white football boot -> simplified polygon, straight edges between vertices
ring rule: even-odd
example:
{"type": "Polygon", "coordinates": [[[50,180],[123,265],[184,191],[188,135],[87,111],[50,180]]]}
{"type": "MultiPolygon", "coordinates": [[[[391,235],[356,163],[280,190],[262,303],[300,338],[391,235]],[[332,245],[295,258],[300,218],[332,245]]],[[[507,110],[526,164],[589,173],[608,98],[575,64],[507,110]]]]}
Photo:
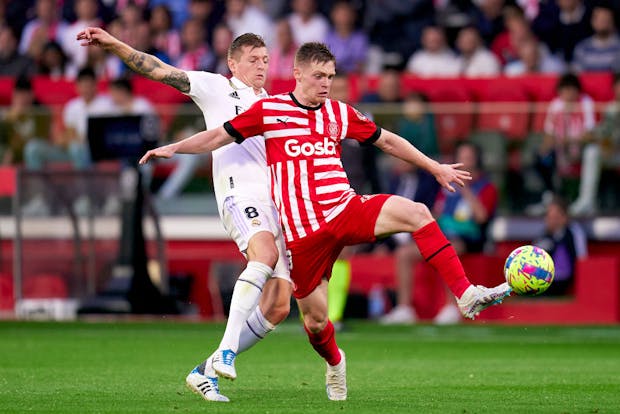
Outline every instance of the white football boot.
{"type": "Polygon", "coordinates": [[[191,390],[208,401],[223,402],[229,402],[229,399],[225,396],[219,393],[218,378],[211,365],[211,357],[200,365],[196,367],[190,372],[186,378],[186,384],[191,390]]]}
{"type": "Polygon", "coordinates": [[[236,357],[236,353],[229,349],[223,350],[218,349],[213,355],[213,367],[215,371],[218,375],[228,379],[234,380],[237,376],[234,363],[236,357]]]}
{"type": "Polygon", "coordinates": [[[339,401],[346,400],[347,396],[346,373],[346,362],[344,350],[339,349],[341,356],[341,362],[334,366],[327,364],[326,379],[326,389],[327,395],[330,400],[339,401]]]}
{"type": "Polygon", "coordinates": [[[492,305],[501,303],[506,296],[509,296],[512,290],[507,283],[503,283],[493,288],[489,288],[479,285],[472,285],[465,291],[461,297],[456,300],[460,311],[465,318],[474,319],[483,310],[492,305]]]}

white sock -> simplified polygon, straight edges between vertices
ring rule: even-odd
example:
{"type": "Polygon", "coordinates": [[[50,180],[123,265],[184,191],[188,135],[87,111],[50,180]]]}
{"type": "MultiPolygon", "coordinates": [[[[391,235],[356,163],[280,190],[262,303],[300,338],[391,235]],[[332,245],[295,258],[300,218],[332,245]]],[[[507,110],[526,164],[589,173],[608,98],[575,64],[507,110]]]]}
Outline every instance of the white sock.
{"type": "Polygon", "coordinates": [[[264,285],[266,281],[273,273],[273,269],[263,263],[252,261],[247,264],[246,269],[241,273],[235,285],[232,296],[230,310],[225,332],[220,344],[219,349],[230,349],[234,352],[238,351],[240,331],[253,310],[256,308],[264,285]]]}
{"type": "Polygon", "coordinates": [[[250,348],[263,339],[267,334],[275,329],[275,326],[265,318],[261,311],[259,306],[256,306],[254,311],[243,325],[240,335],[238,349],[237,353],[240,353],[250,348]]]}

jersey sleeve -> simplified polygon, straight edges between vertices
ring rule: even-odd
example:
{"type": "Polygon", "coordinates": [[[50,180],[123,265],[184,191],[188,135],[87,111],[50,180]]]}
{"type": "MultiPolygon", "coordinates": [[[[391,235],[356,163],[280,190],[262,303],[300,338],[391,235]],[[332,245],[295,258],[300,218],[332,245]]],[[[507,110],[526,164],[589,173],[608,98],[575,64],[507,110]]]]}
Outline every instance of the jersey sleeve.
{"type": "Polygon", "coordinates": [[[356,109],[349,105],[346,105],[347,109],[348,127],[346,137],[357,140],[362,145],[371,145],[380,137],[381,129],[375,123],[356,109]]]}
{"type": "Polygon", "coordinates": [[[259,135],[263,135],[263,129],[262,100],[258,100],[251,107],[223,125],[228,134],[235,138],[236,143],[241,143],[247,138],[259,135]]]}
{"type": "Polygon", "coordinates": [[[228,81],[221,75],[203,71],[185,71],[190,83],[190,89],[186,94],[199,104],[205,105],[209,102],[202,102],[201,97],[209,97],[217,93],[218,89],[221,89],[221,84],[228,81]]]}

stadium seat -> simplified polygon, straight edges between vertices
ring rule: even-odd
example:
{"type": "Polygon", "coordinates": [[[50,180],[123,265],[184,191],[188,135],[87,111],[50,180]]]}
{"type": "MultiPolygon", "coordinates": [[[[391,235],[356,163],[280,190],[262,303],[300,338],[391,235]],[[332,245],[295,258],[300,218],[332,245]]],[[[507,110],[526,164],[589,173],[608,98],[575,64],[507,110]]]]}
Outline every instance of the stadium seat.
{"type": "Polygon", "coordinates": [[[61,275],[53,274],[40,274],[35,276],[25,278],[23,282],[23,297],[32,299],[55,298],[68,298],[68,290],[65,282],[61,275]]]}
{"type": "Polygon", "coordinates": [[[426,93],[433,105],[433,112],[435,115],[435,121],[440,148],[441,153],[451,153],[455,142],[464,139],[470,135],[472,129],[474,116],[474,106],[470,95],[465,87],[441,87],[428,89],[426,93]]]}
{"type": "Polygon", "coordinates": [[[14,85],[14,77],[6,77],[2,76],[4,77],[0,77],[0,106],[6,106],[10,105],[12,98],[12,93],[14,85]]]}
{"type": "Polygon", "coordinates": [[[10,166],[0,166],[0,197],[11,197],[15,194],[16,186],[16,167],[10,166]]]}
{"type": "Polygon", "coordinates": [[[0,311],[6,311],[13,310],[14,304],[13,279],[11,275],[0,273],[0,311]]]}
{"type": "Polygon", "coordinates": [[[497,79],[487,82],[486,87],[481,88],[478,92],[480,101],[477,128],[482,131],[495,131],[503,133],[508,138],[514,140],[520,140],[524,139],[529,129],[530,101],[524,89],[518,81],[505,79],[497,79]]]}

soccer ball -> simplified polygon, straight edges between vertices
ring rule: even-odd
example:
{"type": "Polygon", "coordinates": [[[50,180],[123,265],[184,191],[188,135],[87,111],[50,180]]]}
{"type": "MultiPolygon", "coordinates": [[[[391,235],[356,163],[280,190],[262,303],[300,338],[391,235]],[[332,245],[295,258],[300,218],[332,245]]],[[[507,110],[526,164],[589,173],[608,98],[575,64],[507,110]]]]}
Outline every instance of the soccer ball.
{"type": "Polygon", "coordinates": [[[533,296],[538,295],[546,291],[553,281],[554,275],[554,263],[552,258],[544,249],[530,245],[526,245],[517,248],[510,254],[506,260],[504,268],[504,272],[506,280],[516,294],[533,296]]]}

